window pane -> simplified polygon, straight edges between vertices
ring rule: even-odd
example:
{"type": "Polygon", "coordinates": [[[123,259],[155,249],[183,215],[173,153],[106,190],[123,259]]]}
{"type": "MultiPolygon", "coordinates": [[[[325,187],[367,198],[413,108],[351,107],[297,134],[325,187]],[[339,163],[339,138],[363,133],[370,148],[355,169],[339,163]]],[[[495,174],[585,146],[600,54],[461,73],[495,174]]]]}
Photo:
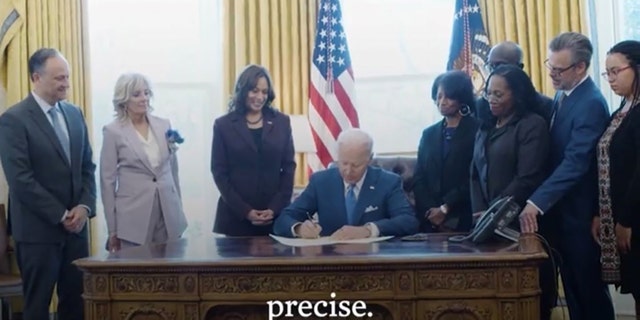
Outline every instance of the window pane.
{"type": "Polygon", "coordinates": [[[636,0],[624,0],[619,8],[622,12],[621,16],[622,24],[621,36],[621,40],[626,40],[631,39],[640,41],[640,1],[636,0]]]}
{"type": "Polygon", "coordinates": [[[441,118],[430,97],[431,86],[434,78],[446,70],[446,66],[451,35],[454,0],[342,0],[343,17],[356,84],[356,105],[362,128],[370,132],[375,139],[375,152],[415,152],[423,129],[441,118]]]}

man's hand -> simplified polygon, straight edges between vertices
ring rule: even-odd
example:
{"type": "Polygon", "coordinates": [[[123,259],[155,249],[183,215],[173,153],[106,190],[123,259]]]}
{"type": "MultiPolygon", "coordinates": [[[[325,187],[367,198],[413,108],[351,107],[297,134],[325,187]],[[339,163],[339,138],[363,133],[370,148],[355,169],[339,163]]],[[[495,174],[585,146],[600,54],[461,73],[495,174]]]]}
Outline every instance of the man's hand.
{"type": "Polygon", "coordinates": [[[119,238],[117,238],[117,234],[111,234],[109,237],[108,241],[107,248],[109,252],[115,252],[120,250],[121,248],[121,242],[119,238]]]}
{"type": "Polygon", "coordinates": [[[594,240],[600,245],[600,229],[601,223],[600,218],[599,216],[595,216],[592,220],[591,229],[591,233],[594,240]]]}
{"type": "Polygon", "coordinates": [[[273,222],[273,211],[271,210],[257,210],[253,209],[247,214],[247,219],[251,221],[252,224],[258,226],[262,226],[270,224],[273,222]]]}
{"type": "Polygon", "coordinates": [[[435,226],[440,226],[444,221],[446,216],[442,210],[438,207],[434,207],[434,208],[429,209],[426,214],[426,218],[435,226]]]}
{"type": "Polygon", "coordinates": [[[538,231],[537,217],[539,213],[538,209],[534,206],[528,203],[525,207],[520,214],[520,225],[522,233],[534,233],[538,231]]]}
{"type": "Polygon", "coordinates": [[[313,239],[318,238],[323,228],[318,224],[310,220],[306,220],[301,224],[297,225],[294,229],[295,234],[300,238],[309,239],[313,239]]]}
{"type": "Polygon", "coordinates": [[[628,253],[631,249],[631,240],[632,232],[631,228],[624,227],[617,222],[615,228],[615,232],[617,243],[618,248],[620,253],[624,254],[628,253]]]}
{"type": "Polygon", "coordinates": [[[371,236],[371,232],[367,227],[363,226],[351,226],[345,225],[333,233],[331,237],[337,240],[343,240],[358,239],[367,238],[371,236]]]}
{"type": "Polygon", "coordinates": [[[66,230],[73,233],[79,233],[83,229],[88,217],[88,213],[87,209],[83,206],[78,205],[71,210],[63,222],[63,224],[66,230]]]}

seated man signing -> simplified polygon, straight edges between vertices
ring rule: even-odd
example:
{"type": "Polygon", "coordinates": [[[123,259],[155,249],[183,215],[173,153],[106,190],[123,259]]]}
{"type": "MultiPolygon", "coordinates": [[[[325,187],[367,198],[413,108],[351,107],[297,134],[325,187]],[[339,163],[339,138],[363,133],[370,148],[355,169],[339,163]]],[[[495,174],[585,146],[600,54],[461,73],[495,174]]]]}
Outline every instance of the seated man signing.
{"type": "Polygon", "coordinates": [[[331,236],[339,240],[384,236],[403,236],[417,232],[419,224],[402,188],[401,179],[398,175],[382,169],[369,166],[372,156],[373,141],[370,135],[359,129],[349,129],[341,133],[337,140],[338,154],[338,168],[331,168],[315,173],[310,179],[308,186],[294,202],[282,211],[274,223],[274,233],[281,236],[307,238],[316,238],[320,236],[331,236]],[[317,221],[313,221],[309,218],[317,212],[317,221]]]}

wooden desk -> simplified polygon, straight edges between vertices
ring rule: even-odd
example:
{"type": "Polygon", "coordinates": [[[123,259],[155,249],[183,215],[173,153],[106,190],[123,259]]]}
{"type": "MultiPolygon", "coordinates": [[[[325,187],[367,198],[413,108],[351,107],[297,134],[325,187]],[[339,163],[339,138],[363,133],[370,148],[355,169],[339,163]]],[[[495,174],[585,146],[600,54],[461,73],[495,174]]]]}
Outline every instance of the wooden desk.
{"type": "Polygon", "coordinates": [[[424,242],[391,241],[372,244],[348,244],[298,248],[282,246],[270,238],[210,238],[126,249],[108,256],[87,258],[75,262],[84,272],[84,291],[86,319],[96,320],[205,319],[246,320],[268,318],[266,300],[332,300],[329,293],[336,292],[336,300],[363,300],[373,314],[372,319],[416,320],[487,319],[517,320],[539,320],[538,263],[547,257],[536,238],[524,236],[519,243],[504,243],[478,246],[450,243],[442,236],[435,236],[424,242]]]}

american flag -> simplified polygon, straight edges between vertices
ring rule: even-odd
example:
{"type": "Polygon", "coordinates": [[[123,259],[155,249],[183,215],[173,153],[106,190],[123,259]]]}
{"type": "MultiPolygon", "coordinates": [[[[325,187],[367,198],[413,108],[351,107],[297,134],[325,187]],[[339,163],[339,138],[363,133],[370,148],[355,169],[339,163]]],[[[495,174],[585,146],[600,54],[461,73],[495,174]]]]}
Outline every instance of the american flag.
{"type": "Polygon", "coordinates": [[[355,104],[355,85],[346,36],[342,22],[342,15],[339,0],[320,0],[319,5],[313,54],[310,75],[309,98],[309,118],[316,147],[317,153],[308,157],[309,169],[313,172],[327,168],[331,162],[336,159],[336,139],[343,130],[354,127],[359,127],[359,122],[355,104]]]}

